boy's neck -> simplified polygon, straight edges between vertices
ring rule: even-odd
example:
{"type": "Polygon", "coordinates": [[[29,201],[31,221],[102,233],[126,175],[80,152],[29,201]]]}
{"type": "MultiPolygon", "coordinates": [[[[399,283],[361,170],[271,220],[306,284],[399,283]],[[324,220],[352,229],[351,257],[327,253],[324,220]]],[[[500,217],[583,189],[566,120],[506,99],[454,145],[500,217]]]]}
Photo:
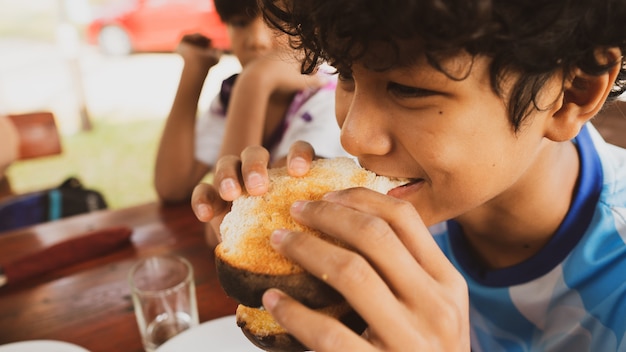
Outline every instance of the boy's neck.
{"type": "Polygon", "coordinates": [[[510,189],[495,199],[455,220],[460,224],[474,254],[487,268],[496,269],[503,268],[518,264],[528,259],[544,247],[552,237],[565,217],[571,204],[579,172],[580,164],[576,148],[571,142],[555,143],[549,142],[543,149],[534,166],[530,168],[525,177],[510,189]]]}

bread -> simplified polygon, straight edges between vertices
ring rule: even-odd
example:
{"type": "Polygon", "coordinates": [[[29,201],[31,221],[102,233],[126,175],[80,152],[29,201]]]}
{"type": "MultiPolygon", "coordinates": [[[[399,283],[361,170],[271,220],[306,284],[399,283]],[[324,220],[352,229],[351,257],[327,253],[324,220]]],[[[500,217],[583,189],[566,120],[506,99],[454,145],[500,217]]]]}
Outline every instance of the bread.
{"type": "MultiPolygon", "coordinates": [[[[261,316],[271,321],[261,326],[270,326],[272,320],[268,313],[258,309],[262,305],[261,297],[268,288],[278,288],[311,308],[324,310],[340,320],[354,314],[339,293],[322,281],[306,272],[297,264],[273,250],[269,242],[269,238],[273,230],[282,228],[309,233],[327,240],[334,241],[321,233],[295,222],[289,214],[290,206],[297,200],[316,200],[331,191],[355,187],[366,187],[382,193],[405,183],[406,181],[379,176],[362,168],[349,158],[334,158],[314,161],[309,172],[303,177],[290,177],[285,168],[269,169],[270,187],[268,192],[261,196],[241,196],[233,202],[231,210],[225,217],[220,227],[222,241],[215,249],[218,278],[226,293],[245,307],[237,310],[238,322],[248,338],[259,347],[275,351],[302,351],[304,347],[275,323],[271,329],[257,329],[256,321],[261,316]],[[344,306],[344,310],[327,308],[344,306]]],[[[353,322],[361,322],[353,326],[362,331],[364,325],[360,319],[347,319],[353,322]]]]}
{"type": "MultiPolygon", "coordinates": [[[[307,351],[306,347],[291,335],[275,321],[269,313],[262,308],[251,308],[243,305],[239,305],[236,312],[236,320],[237,324],[242,330],[245,336],[254,344],[258,347],[267,351],[280,352],[307,351]]],[[[366,324],[356,312],[344,301],[342,303],[318,309],[319,312],[335,318],[358,333],[364,331],[366,324]]]]}

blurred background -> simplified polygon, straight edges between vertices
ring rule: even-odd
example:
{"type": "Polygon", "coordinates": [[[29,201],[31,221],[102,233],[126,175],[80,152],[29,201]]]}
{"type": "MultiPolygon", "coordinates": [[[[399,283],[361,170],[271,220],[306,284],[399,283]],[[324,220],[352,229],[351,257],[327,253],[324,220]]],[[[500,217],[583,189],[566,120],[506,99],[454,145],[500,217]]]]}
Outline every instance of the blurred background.
{"type": "MultiPolygon", "coordinates": [[[[101,190],[111,208],[126,207],[156,200],[152,182],[152,174],[158,141],[178,84],[183,60],[173,51],[183,33],[201,32],[213,39],[215,44],[223,48],[228,47],[225,31],[212,7],[211,0],[0,0],[0,114],[15,114],[43,111],[53,111],[61,135],[63,151],[58,155],[17,162],[9,168],[8,174],[15,191],[19,193],[56,186],[70,176],[78,177],[86,187],[101,190]]],[[[233,56],[225,55],[217,66],[211,70],[201,97],[200,108],[205,108],[218,90],[222,80],[241,68],[233,56]]]]}

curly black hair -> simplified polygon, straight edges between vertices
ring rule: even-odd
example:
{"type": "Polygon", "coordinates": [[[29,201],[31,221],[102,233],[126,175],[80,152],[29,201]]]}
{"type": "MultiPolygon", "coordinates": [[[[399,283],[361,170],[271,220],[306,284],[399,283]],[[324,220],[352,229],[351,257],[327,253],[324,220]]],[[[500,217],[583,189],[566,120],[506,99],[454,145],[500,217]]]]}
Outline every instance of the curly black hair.
{"type": "Polygon", "coordinates": [[[576,67],[588,74],[597,75],[604,73],[616,64],[622,67],[609,99],[622,95],[626,85],[626,66],[623,56],[614,62],[602,63],[596,59],[598,51],[616,46],[626,53],[626,0],[352,0],[260,0],[266,21],[292,36],[292,47],[304,50],[305,56],[302,66],[302,73],[311,73],[322,60],[337,68],[349,70],[354,62],[367,60],[374,46],[388,46],[385,51],[386,67],[377,67],[384,69],[407,59],[400,51],[401,44],[412,43],[419,46],[431,65],[449,75],[439,64],[441,60],[464,51],[474,55],[484,55],[492,58],[490,69],[492,87],[497,94],[501,94],[501,82],[508,72],[521,73],[512,90],[508,108],[511,121],[516,130],[532,108],[539,109],[535,100],[542,86],[559,70],[568,76],[576,67]]]}
{"type": "Polygon", "coordinates": [[[222,22],[227,23],[235,16],[243,15],[247,17],[254,18],[260,13],[260,9],[259,5],[256,0],[214,0],[214,4],[217,12],[222,22]]]}

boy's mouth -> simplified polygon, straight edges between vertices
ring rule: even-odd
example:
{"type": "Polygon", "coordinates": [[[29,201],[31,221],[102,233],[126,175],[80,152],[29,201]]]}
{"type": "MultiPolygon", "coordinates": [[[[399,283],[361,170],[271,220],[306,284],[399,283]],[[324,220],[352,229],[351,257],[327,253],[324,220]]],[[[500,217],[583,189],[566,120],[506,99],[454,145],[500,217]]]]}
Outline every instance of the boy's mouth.
{"type": "Polygon", "coordinates": [[[379,176],[385,177],[389,179],[394,183],[398,185],[397,187],[402,187],[407,186],[411,184],[423,181],[423,178],[410,178],[406,177],[388,176],[376,174],[379,176]]]}
{"type": "Polygon", "coordinates": [[[418,186],[424,182],[424,178],[412,178],[408,179],[402,179],[402,183],[398,186],[390,190],[387,194],[398,198],[403,194],[405,194],[413,189],[414,186],[418,186]]]}
{"type": "Polygon", "coordinates": [[[397,187],[396,188],[408,187],[412,185],[423,181],[423,179],[421,178],[409,178],[405,179],[398,179],[401,180],[401,185],[400,185],[397,187]]]}

